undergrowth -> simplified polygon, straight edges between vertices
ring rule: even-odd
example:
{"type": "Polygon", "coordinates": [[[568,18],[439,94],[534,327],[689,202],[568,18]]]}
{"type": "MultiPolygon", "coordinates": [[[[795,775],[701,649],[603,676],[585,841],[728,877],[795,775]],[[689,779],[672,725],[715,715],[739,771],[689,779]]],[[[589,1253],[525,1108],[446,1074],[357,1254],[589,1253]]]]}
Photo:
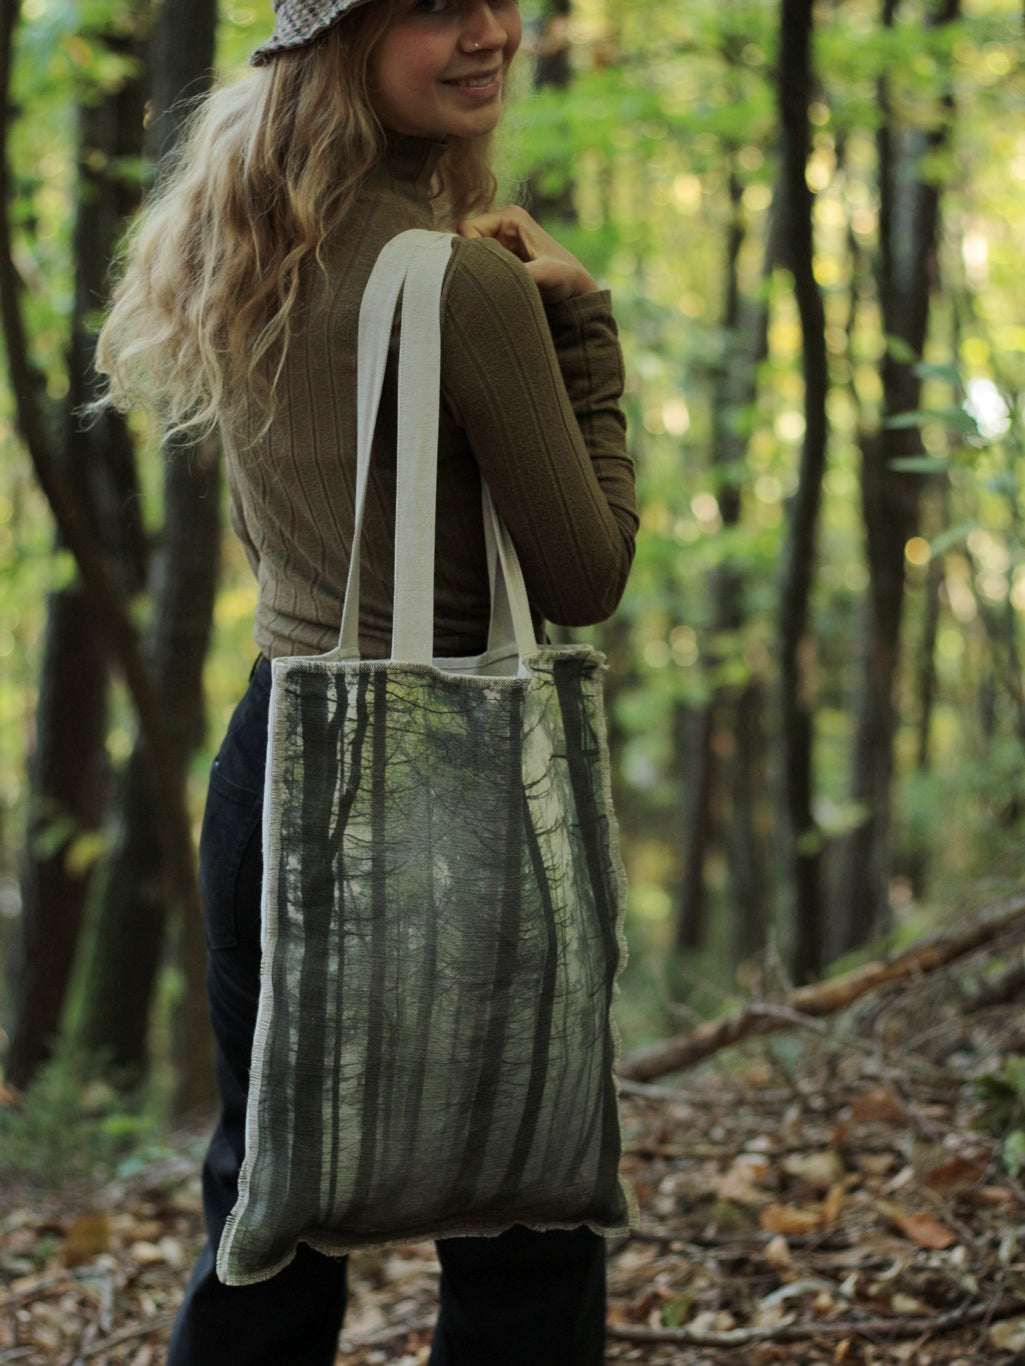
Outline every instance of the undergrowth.
{"type": "Polygon", "coordinates": [[[0,1185],[8,1187],[16,1181],[52,1188],[69,1187],[106,1177],[130,1175],[168,1152],[161,1136],[166,1126],[167,1107],[163,1084],[156,1081],[132,1089],[103,1078],[94,1061],[62,1053],[43,1067],[30,1089],[22,1097],[6,1092],[0,1104],[0,1185]]]}

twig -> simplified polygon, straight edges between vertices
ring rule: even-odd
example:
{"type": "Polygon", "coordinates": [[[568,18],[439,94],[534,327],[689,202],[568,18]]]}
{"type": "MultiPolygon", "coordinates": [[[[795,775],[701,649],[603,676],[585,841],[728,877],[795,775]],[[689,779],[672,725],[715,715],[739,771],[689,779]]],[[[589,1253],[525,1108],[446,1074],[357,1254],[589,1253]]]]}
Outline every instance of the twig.
{"type": "MultiPolygon", "coordinates": [[[[717,1108],[723,1106],[725,1082],[720,1086],[689,1090],[646,1084],[619,1075],[617,1082],[619,1091],[623,1095],[659,1101],[670,1100],[694,1107],[717,1108]]],[[[749,1090],[738,1086],[733,1093],[736,1097],[742,1096],[745,1107],[751,1109],[760,1106],[776,1106],[791,1098],[791,1090],[782,1088],[749,1090]]]]}
{"type": "MultiPolygon", "coordinates": [[[[83,1281],[94,1280],[96,1273],[95,1267],[87,1266],[82,1268],[69,1270],[56,1276],[47,1277],[17,1291],[12,1291],[0,1299],[0,1311],[38,1298],[42,1298],[54,1290],[76,1285],[81,1285],[83,1281]]],[[[110,1278],[104,1277],[105,1282],[110,1278]]]]}
{"type": "Polygon", "coordinates": [[[103,1338],[78,1354],[74,1360],[74,1366],[126,1342],[158,1332],[168,1327],[173,1323],[176,1316],[176,1312],[167,1312],[103,1338]]]}
{"type": "Polygon", "coordinates": [[[990,1305],[970,1302],[958,1309],[931,1317],[879,1318],[860,1320],[839,1320],[798,1323],[789,1318],[772,1327],[752,1327],[721,1331],[707,1331],[684,1328],[658,1329],[640,1325],[608,1324],[608,1335],[618,1339],[728,1348],[746,1346],[765,1341],[793,1342],[830,1337],[867,1337],[894,1340],[942,1333],[984,1320],[990,1322],[1022,1312],[1022,1302],[1009,1297],[992,1310],[990,1305]]]}
{"type": "Polygon", "coordinates": [[[829,1031],[826,1023],[807,1014],[781,1003],[757,1002],[746,1008],[753,1018],[761,1017],[778,1022],[783,1026],[791,1025],[811,1030],[822,1036],[829,1031]]]}
{"type": "Polygon", "coordinates": [[[620,1061],[620,1077],[636,1082],[648,1082],[696,1063],[722,1049],[747,1038],[777,1032],[794,1023],[795,1016],[802,1020],[834,1014],[875,989],[934,971],[994,941],[1025,915],[1025,899],[1018,898],[1007,906],[977,920],[970,928],[956,935],[929,937],[889,960],[877,960],[835,978],[796,989],[782,1005],[782,1010],[767,1014],[764,1003],[755,1003],[729,1016],[704,1023],[689,1034],[636,1050],[620,1061]]]}
{"type": "Polygon", "coordinates": [[[64,1287],[75,1283],[75,1278],[69,1274],[47,1278],[19,1291],[12,1291],[0,1299],[0,1311],[37,1298],[41,1298],[57,1287],[64,1287]]]}
{"type": "Polygon", "coordinates": [[[661,1087],[642,1083],[625,1078],[620,1078],[618,1084],[620,1093],[644,1099],[663,1100],[681,1100],[686,1101],[687,1097],[685,1093],[668,1087],[661,1087]]]}

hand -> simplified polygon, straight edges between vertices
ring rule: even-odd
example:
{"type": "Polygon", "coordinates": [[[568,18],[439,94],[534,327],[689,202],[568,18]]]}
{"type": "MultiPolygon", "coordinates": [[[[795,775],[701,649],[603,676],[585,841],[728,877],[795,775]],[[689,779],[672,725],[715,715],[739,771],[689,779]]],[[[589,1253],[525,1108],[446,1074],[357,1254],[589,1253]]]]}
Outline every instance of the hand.
{"type": "Polygon", "coordinates": [[[464,238],[491,237],[524,262],[545,302],[552,303],[598,291],[599,286],[579,261],[538,225],[528,213],[518,206],[510,206],[460,222],[458,230],[464,238]]]}

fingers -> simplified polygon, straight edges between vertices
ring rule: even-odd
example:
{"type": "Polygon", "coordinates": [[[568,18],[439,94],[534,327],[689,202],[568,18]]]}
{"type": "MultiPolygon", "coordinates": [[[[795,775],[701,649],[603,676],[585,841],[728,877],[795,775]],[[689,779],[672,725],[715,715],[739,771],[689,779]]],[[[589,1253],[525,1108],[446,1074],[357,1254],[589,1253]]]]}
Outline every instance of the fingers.
{"type": "Polygon", "coordinates": [[[498,241],[521,260],[530,261],[541,253],[543,241],[552,241],[526,212],[517,206],[509,206],[503,209],[483,214],[459,224],[459,233],[465,237],[490,237],[498,241]]]}
{"type": "MultiPolygon", "coordinates": [[[[539,227],[527,212],[518,205],[509,205],[497,210],[493,210],[464,221],[466,225],[476,227],[480,236],[495,236],[500,231],[519,233],[528,225],[541,232],[539,227]]],[[[462,231],[463,224],[459,224],[462,231]]]]}
{"type": "Polygon", "coordinates": [[[546,301],[557,302],[567,298],[596,291],[598,286],[580,262],[537,224],[527,212],[518,206],[512,205],[462,221],[457,228],[463,238],[492,238],[523,262],[546,301]]]}

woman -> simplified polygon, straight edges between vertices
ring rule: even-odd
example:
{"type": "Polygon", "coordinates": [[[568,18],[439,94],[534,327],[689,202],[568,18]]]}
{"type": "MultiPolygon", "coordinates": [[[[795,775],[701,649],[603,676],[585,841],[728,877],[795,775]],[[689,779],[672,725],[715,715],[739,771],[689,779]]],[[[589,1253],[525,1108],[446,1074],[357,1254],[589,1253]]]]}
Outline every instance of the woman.
{"type": "MultiPolygon", "coordinates": [[[[435,655],[472,655],[484,648],[490,602],[479,500],[482,475],[516,543],[536,618],[581,625],[607,618],[620,600],[632,558],[636,520],[632,466],[624,444],[621,359],[608,300],[585,269],[518,208],[495,211],[487,153],[522,30],[515,0],[275,0],[277,24],[246,81],[213,94],[197,115],[189,138],[136,232],[97,354],[115,403],[156,402],[172,431],[222,430],[232,521],[260,584],[254,634],[262,653],[214,765],[201,839],[201,877],[222,1114],[203,1167],[207,1239],[178,1316],[168,1359],[171,1366],[316,1366],[333,1362],[345,1305],[345,1263],[306,1248],[273,1280],[240,1289],[219,1283],[213,1256],[237,1191],[259,977],[260,826],[271,657],[327,651],[336,643],[347,571],[354,480],[356,319],[364,286],[382,245],[407,227],[459,227],[442,299],[442,376],[435,598],[435,655]]],[[[497,1238],[442,1240],[441,1306],[430,1363],[598,1365],[604,1358],[604,1249],[590,1230],[541,1233],[515,1228],[497,1238]]],[[[390,367],[377,428],[367,511],[360,637],[364,655],[386,658],[390,645],[395,423],[394,368],[390,367]]]]}

